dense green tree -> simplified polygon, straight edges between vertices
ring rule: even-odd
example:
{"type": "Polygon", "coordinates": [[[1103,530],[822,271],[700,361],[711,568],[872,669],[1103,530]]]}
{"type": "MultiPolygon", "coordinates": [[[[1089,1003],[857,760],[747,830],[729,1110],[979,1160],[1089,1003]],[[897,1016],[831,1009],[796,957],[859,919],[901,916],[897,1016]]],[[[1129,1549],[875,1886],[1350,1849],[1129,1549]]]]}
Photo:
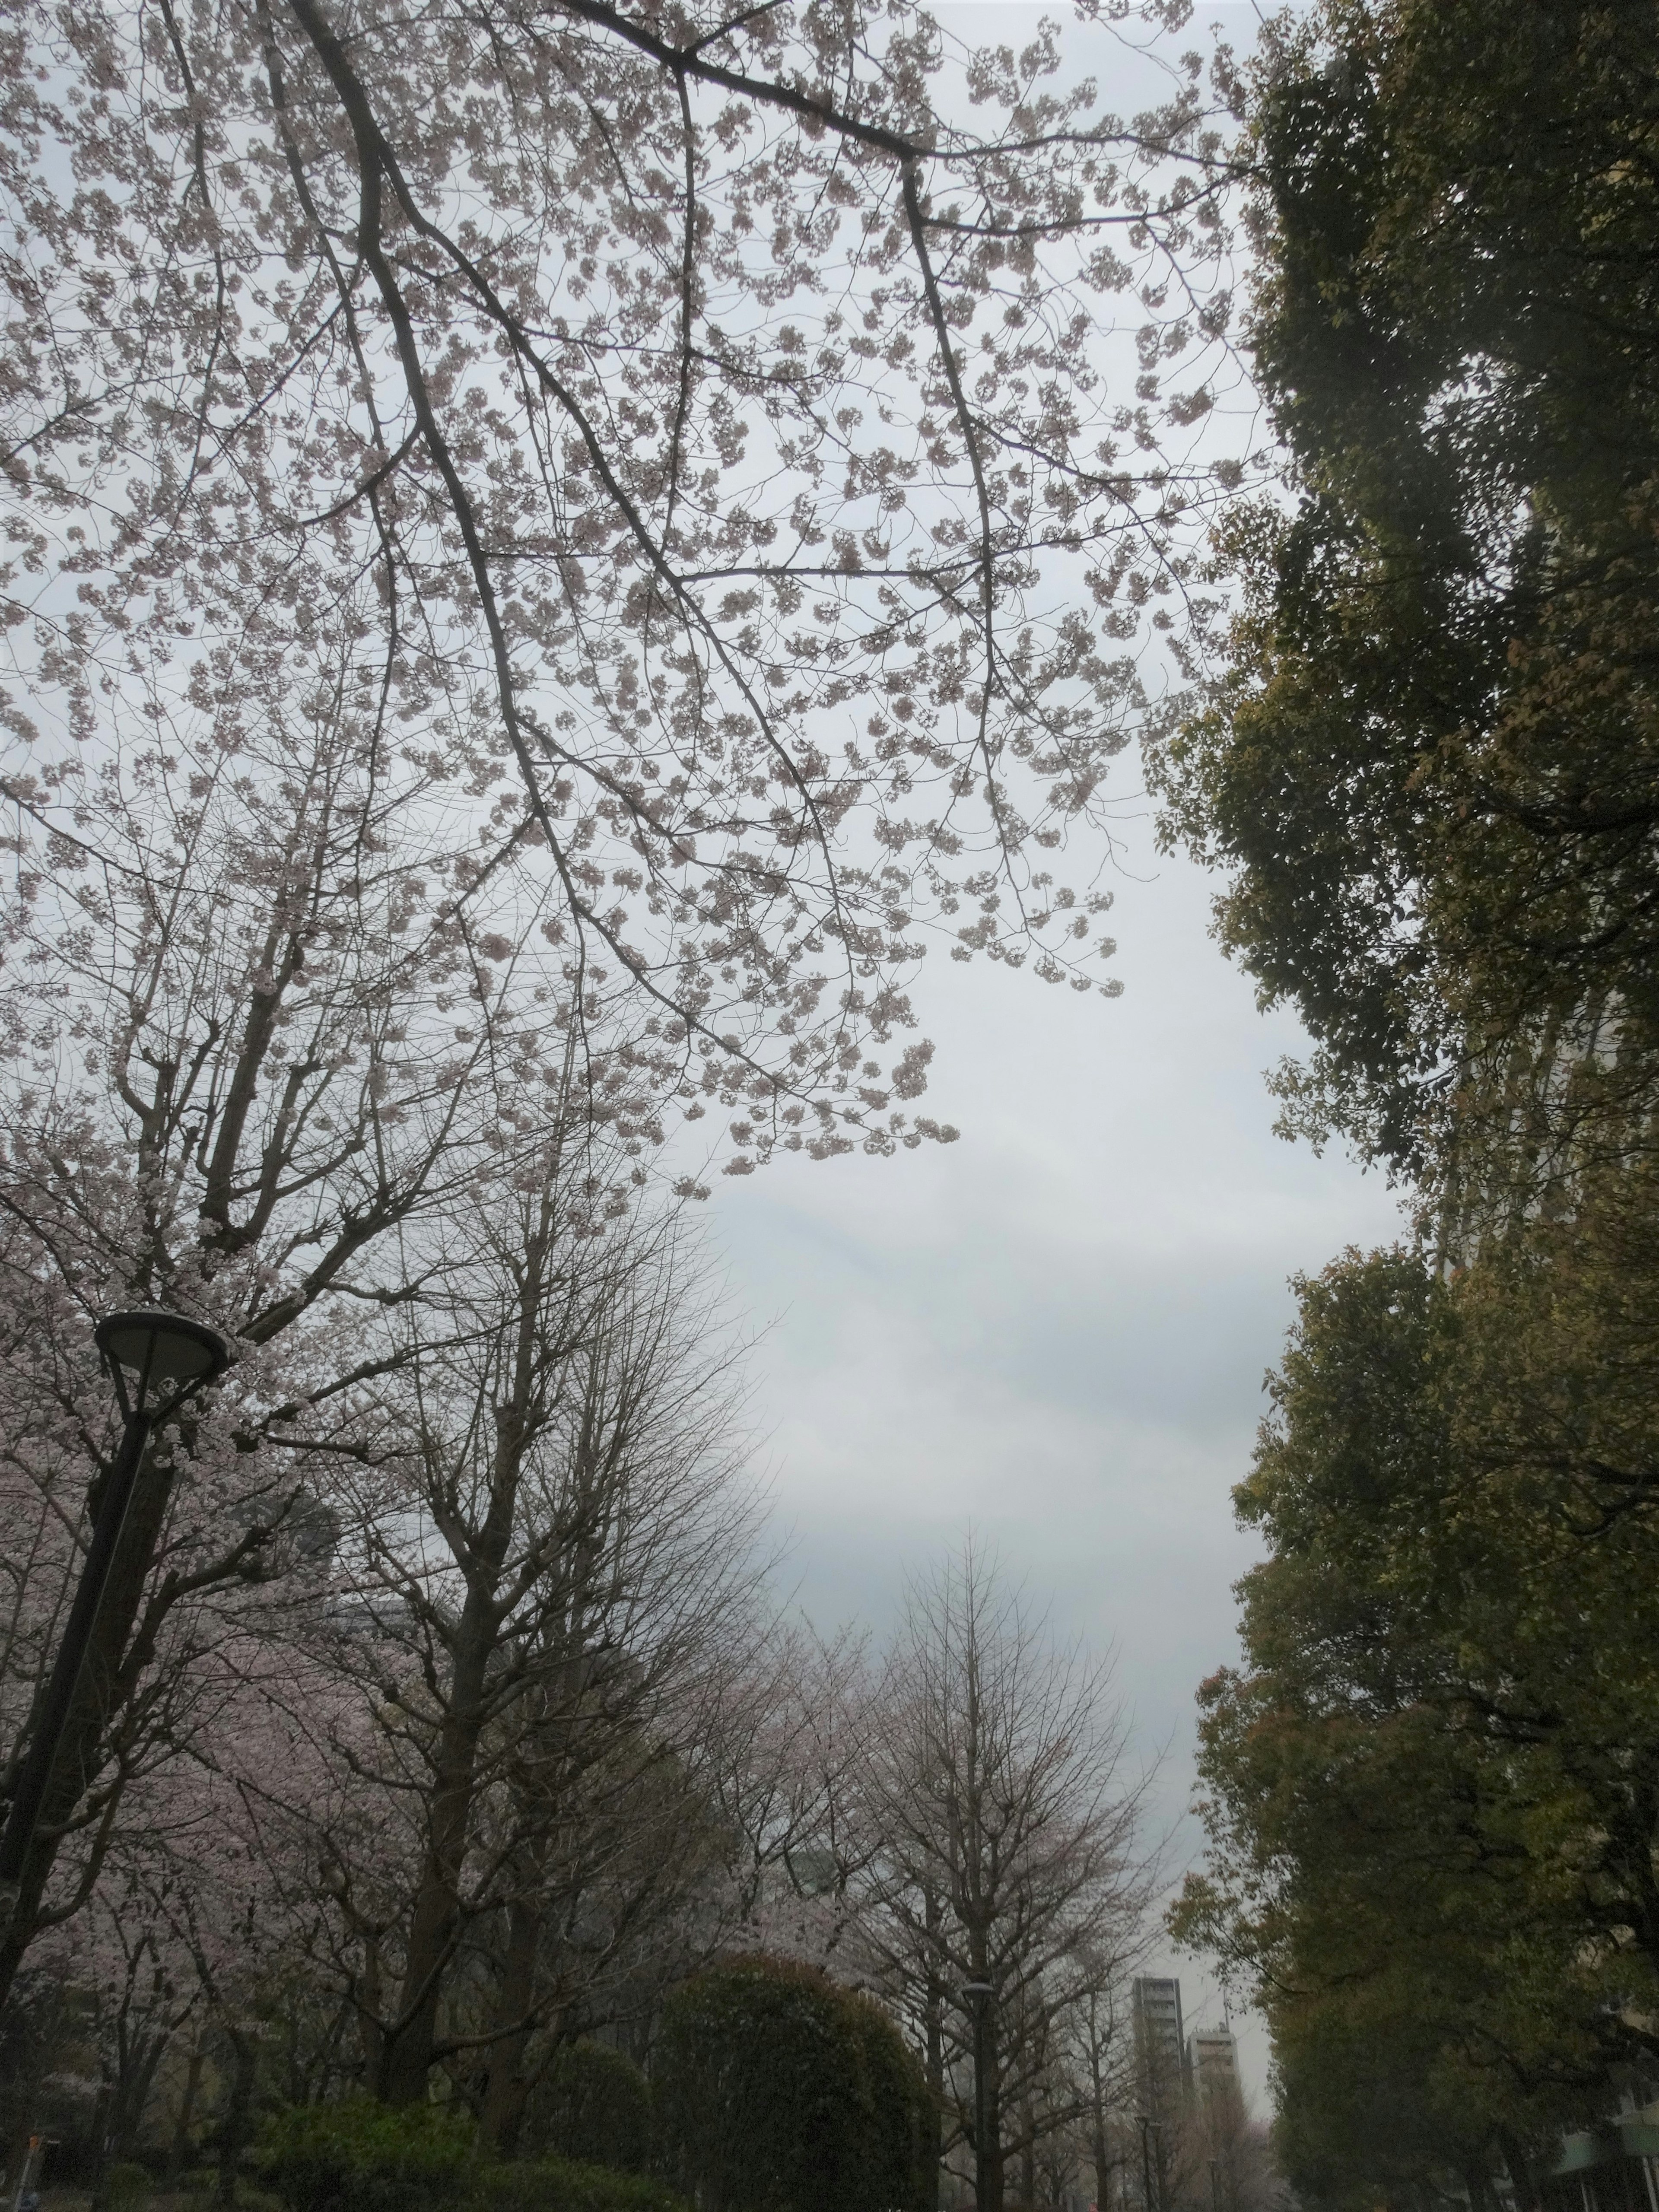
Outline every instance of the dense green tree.
{"type": "Polygon", "coordinates": [[[1249,334],[1255,369],[1286,453],[1285,496],[1238,511],[1221,548],[1241,594],[1226,670],[1178,723],[1153,767],[1167,802],[1165,830],[1230,872],[1220,930],[1268,1000],[1294,1002],[1316,1041],[1310,1065],[1281,1074],[1291,1126],[1343,1132],[1369,1153],[1453,1186],[1462,1205],[1548,1185],[1580,1162],[1647,1146],[1659,1057],[1659,8],[1653,0],[1329,0],[1265,45],[1250,109],[1257,276],[1249,334]]]}
{"type": "Polygon", "coordinates": [[[839,1988],[814,1968],[754,1956],[706,1971],[678,1990],[666,2007],[653,2071],[662,2163],[672,2185],[721,2212],[914,2212],[929,2199],[925,2166],[927,2087],[920,2069],[886,2015],[870,1999],[839,1988]]]}
{"type": "Polygon", "coordinates": [[[1351,1255],[1302,1290],[1302,1312],[1239,1510],[1268,1553],[1242,1587],[1243,1662],[1205,1686],[1202,1759],[1212,1853],[1177,1917],[1250,1976],[1273,2024],[1286,2171],[1310,2201],[1407,2199],[1506,2165],[1522,2185],[1565,2118],[1598,2108],[1619,2069],[1649,2062],[1659,2014],[1659,1537],[1651,1348],[1659,1328],[1659,7],[1651,0],[1325,0],[1264,40],[1249,95],[1255,275],[1247,338],[1285,459],[1279,495],[1239,507],[1218,544],[1238,601],[1225,665],[1176,713],[1155,763],[1166,832],[1226,872],[1219,933],[1269,1000],[1294,1005],[1314,1039],[1310,1061],[1279,1076],[1288,1127],[1347,1139],[1417,1182],[1439,1250],[1351,1255]]]}
{"type": "Polygon", "coordinates": [[[1177,1910],[1181,1933],[1220,1950],[1252,1984],[1273,2027],[1280,2072],[1281,2153],[1292,2183],[1322,2202],[1384,2181],[1401,2190],[1504,2164],[1524,2177],[1565,2119],[1596,2108],[1620,2069],[1646,2061],[1659,2019],[1659,1528],[1648,1482],[1656,1416],[1637,1379],[1656,1276],[1637,1265],[1654,1229],[1630,1178],[1569,1224],[1544,1223],[1448,1277],[1408,1250],[1348,1256],[1301,1289],[1301,1312],[1238,1510],[1269,1554],[1242,1583],[1243,1662],[1204,1686],[1200,1760],[1212,1854],[1177,1910]]]}

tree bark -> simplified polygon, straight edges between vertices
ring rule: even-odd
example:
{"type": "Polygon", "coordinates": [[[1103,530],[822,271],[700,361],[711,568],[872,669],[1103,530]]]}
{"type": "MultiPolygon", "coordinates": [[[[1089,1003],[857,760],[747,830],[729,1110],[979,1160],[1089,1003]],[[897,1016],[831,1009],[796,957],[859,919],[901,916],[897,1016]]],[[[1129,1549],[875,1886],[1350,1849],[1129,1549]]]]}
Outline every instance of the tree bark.
{"type": "Polygon", "coordinates": [[[491,1643],[480,1601],[470,1594],[458,1639],[448,1714],[442,1730],[424,1861],[410,1918],[398,2004],[384,2035],[377,2092],[388,2105],[406,2106],[422,2100],[434,2060],[445,1969],[453,1953],[459,1923],[461,1878],[469,1840],[479,1741],[482,1732],[485,1672],[491,1643]]]}
{"type": "Polygon", "coordinates": [[[192,2044],[170,2145],[166,2173],[167,2183],[175,2183],[185,2167],[191,2146],[190,2129],[205,2059],[205,2050],[202,2036],[198,2033],[192,2044]]]}
{"type": "Polygon", "coordinates": [[[1002,2143],[1001,2103],[998,2039],[994,2018],[988,2020],[984,2039],[986,2079],[983,2099],[986,2139],[984,2152],[985,2202],[975,2212],[1005,2212],[1006,2166],[1002,2143]]]}
{"type": "Polygon", "coordinates": [[[253,2037],[236,2030],[226,2030],[232,2058],[230,2078],[219,2130],[220,2142],[216,2203],[223,2209],[234,2207],[237,2179],[242,2153],[252,2136],[252,2106],[258,2051],[253,2037]]]}
{"type": "Polygon", "coordinates": [[[535,1991],[535,1966],[541,1930],[542,1913],[530,1899],[520,1893],[510,1905],[506,1957],[495,2005],[495,2024],[500,2032],[491,2046],[489,2076],[481,2123],[480,2146],[485,2154],[507,2160],[515,2156],[529,2088],[522,2068],[532,2031],[529,2018],[535,1991]]]}

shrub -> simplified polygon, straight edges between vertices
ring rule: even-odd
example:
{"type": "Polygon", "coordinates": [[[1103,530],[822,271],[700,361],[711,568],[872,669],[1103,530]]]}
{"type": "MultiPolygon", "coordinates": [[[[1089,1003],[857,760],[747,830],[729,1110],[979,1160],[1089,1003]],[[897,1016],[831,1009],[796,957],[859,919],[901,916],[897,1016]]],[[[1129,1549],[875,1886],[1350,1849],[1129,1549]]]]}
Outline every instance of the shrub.
{"type": "Polygon", "coordinates": [[[148,2169],[141,2164],[117,2161],[106,2166],[95,2192],[95,2201],[111,2212],[134,2212],[134,2208],[149,2203],[156,2186],[153,2177],[148,2169]]]}
{"type": "Polygon", "coordinates": [[[887,2212],[933,2203],[932,2172],[937,2156],[933,2100],[921,2066],[888,2014],[872,1999],[859,1993],[849,1997],[849,2022],[860,2050],[872,2122],[867,2139],[868,2170],[866,2181],[869,2205],[887,2212]]]}
{"type": "Polygon", "coordinates": [[[664,2185],[641,2174],[619,2172],[602,2165],[550,2159],[479,2169],[468,2201],[475,2212],[690,2212],[690,2209],[664,2185]]]}
{"type": "Polygon", "coordinates": [[[674,2186],[739,2212],[909,2212],[927,2201],[921,2147],[927,2096],[921,2073],[885,2015],[869,2000],[841,1990],[814,1969],[757,1957],[709,1970],[680,1988],[665,2007],[654,2075],[659,2158],[674,2186]]]}
{"type": "Polygon", "coordinates": [[[471,2147],[472,2124],[459,2116],[428,2105],[392,2108],[363,2098],[331,2105],[290,2108],[267,2124],[259,2147],[259,2175],[293,2212],[448,2212],[465,2190],[471,2147]]]}
{"type": "Polygon", "coordinates": [[[625,2054],[592,2041],[580,2040],[562,2046],[532,2099],[526,2116],[526,2142],[532,2148],[544,2146],[560,2159],[631,2172],[641,2172],[647,2164],[650,2145],[650,2098],[645,2075],[625,2054]]]}

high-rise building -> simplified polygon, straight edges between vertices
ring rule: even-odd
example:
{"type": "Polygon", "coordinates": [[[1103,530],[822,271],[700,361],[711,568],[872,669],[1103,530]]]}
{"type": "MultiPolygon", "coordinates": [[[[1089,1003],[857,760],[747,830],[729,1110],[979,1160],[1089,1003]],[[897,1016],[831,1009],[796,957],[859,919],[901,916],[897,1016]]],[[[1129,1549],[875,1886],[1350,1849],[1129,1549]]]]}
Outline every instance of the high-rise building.
{"type": "Polygon", "coordinates": [[[1156,2104],[1163,2095],[1180,2093],[1185,2075],[1185,2046],[1179,1981],[1176,1978],[1145,1976],[1133,1978],[1132,1996],[1137,2047],[1149,2099],[1156,2104]]]}
{"type": "Polygon", "coordinates": [[[1195,2030],[1186,2043],[1188,2074],[1194,2093],[1202,2099],[1222,2091],[1237,2091],[1239,2079],[1236,2039],[1229,2029],[1195,2030]]]}

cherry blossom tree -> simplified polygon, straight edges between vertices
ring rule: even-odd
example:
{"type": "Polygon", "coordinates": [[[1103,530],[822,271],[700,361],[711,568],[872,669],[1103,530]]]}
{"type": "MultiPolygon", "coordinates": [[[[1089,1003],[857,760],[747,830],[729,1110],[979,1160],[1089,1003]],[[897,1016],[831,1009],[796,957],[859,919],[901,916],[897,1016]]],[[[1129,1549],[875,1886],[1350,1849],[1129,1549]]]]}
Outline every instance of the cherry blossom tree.
{"type": "MultiPolygon", "coordinates": [[[[784,1146],[914,1143],[929,1048],[910,1041],[910,983],[929,933],[1085,987],[1100,939],[1092,837],[1070,883],[1053,872],[1070,830],[1099,820],[1105,771],[1134,725],[1136,645],[1202,623],[1189,561],[1210,479],[1190,437],[1224,371],[1224,145],[1193,58],[1170,60],[1157,112],[1115,117],[1039,24],[1025,48],[964,49],[910,0],[773,0],[735,9],[605,0],[384,9],[371,0],[203,0],[69,7],[33,0],[8,21],[0,158],[14,311],[3,333],[11,805],[71,839],[111,750],[155,749],[199,776],[245,775],[276,698],[334,705],[371,747],[378,778],[426,775],[475,867],[530,869],[577,1018],[618,1018],[687,1113],[729,1112],[734,1172],[784,1146]]],[[[1188,0],[1091,0],[1103,58],[1179,27],[1188,0]]],[[[394,905],[400,893],[370,808],[360,831],[363,880],[394,905]]]]}
{"type": "MultiPolygon", "coordinates": [[[[590,0],[339,9],[319,0],[28,0],[0,26],[0,245],[12,310],[1,333],[1,787],[12,878],[0,923],[0,1472],[8,1532],[0,1704],[9,1784],[116,1434],[89,1334],[100,1310],[152,1300],[210,1321],[234,1347],[229,1375],[152,1443],[30,1863],[0,1919],[0,1997],[34,1938],[94,1896],[135,1791],[216,1723],[252,1633],[316,1596],[348,1431],[399,1399],[426,1341],[400,1327],[504,1193],[528,1206],[556,1146],[591,1154],[561,1199],[584,1236],[625,1216],[671,1135],[684,1193],[714,1155],[743,1173],[779,1149],[890,1151],[950,1130],[916,1114],[929,1060],[911,997],[931,942],[1089,988],[1106,899],[1095,887],[1106,769],[1135,726],[1143,647],[1188,652],[1207,619],[1191,565],[1211,479],[1192,442],[1226,363],[1225,147],[1194,62],[1170,58],[1158,112],[1114,118],[1041,27],[1024,49],[965,50],[907,0],[772,0],[735,12],[590,0]]],[[[1186,0],[1089,10],[1103,40],[1177,30],[1186,0]]],[[[451,1952],[449,1875],[431,1892],[432,1958],[451,1952]]]]}
{"type": "MultiPolygon", "coordinates": [[[[771,4],[728,15],[593,4],[384,13],[159,3],[21,9],[0,33],[0,177],[11,314],[3,343],[4,793],[14,870],[1,976],[8,1499],[17,1528],[3,1717],[14,1757],[112,1431],[86,1337],[100,1307],[153,1297],[213,1321],[237,1348],[232,1377],[151,1453],[42,1829],[0,1945],[0,1990],[38,1927],[88,1895],[129,1778],[170,1733],[160,1720],[207,1603],[266,1572],[301,1503],[289,1455],[316,1405],[365,1381],[347,1321],[400,1299],[434,1224],[538,1142],[573,1074],[623,1151],[719,1108],[732,1172],[782,1146],[890,1149],[939,1128],[909,1117],[928,1063],[908,994],[927,935],[1076,979],[1102,901],[1050,868],[1133,720],[1135,641],[1199,620],[1182,549],[1208,480],[1181,446],[1223,359],[1222,147],[1184,63],[1158,115],[1115,120],[1041,30],[1024,52],[965,52],[910,6],[771,4]],[[1096,328],[1118,298],[1140,359],[1132,391],[1096,328]]],[[[403,1352],[374,1331],[369,1366],[403,1352]]]]}
{"type": "Polygon", "coordinates": [[[86,756],[52,823],[19,804],[0,1003],[7,1066],[0,1090],[0,1274],[5,1284],[0,1439],[8,1525],[3,1712],[14,1767],[93,1502],[118,1440],[111,1395],[91,1350],[92,1321],[111,1308],[156,1302],[210,1319],[236,1350],[231,1373],[154,1443],[131,1506],[52,1790],[0,1948],[0,1990],[35,1933],[91,1894],[130,1780],[187,1737],[191,1706],[218,1693],[201,1660],[240,1605],[265,1604],[277,1569],[303,1566],[319,1506],[296,1470],[296,1454],[336,1404],[410,1356],[409,1344],[375,1322],[406,1298],[453,1218],[544,1155],[550,1131],[571,1124],[573,1080],[596,1147],[581,1200],[593,1224],[625,1212],[659,1127],[624,1038],[607,1054],[590,1034],[574,1078],[570,1015],[532,954],[546,903],[516,869],[517,847],[476,864],[455,825],[434,816],[428,767],[391,758],[337,696],[349,646],[337,639],[295,696],[273,659],[260,726],[240,751],[191,754],[159,744],[86,756]]]}
{"type": "Polygon", "coordinates": [[[805,1622],[780,1619],[757,1649],[725,1713],[726,1741],[710,1770],[717,1814],[734,1842],[730,1869],[735,1937],[774,1956],[799,1959],[834,1972],[840,1966],[857,1978],[862,1966],[835,1957],[859,1912],[856,1884],[868,1865],[875,1844],[864,1809],[873,1688],[868,1630],[848,1627],[826,1637],[805,1622]]]}

